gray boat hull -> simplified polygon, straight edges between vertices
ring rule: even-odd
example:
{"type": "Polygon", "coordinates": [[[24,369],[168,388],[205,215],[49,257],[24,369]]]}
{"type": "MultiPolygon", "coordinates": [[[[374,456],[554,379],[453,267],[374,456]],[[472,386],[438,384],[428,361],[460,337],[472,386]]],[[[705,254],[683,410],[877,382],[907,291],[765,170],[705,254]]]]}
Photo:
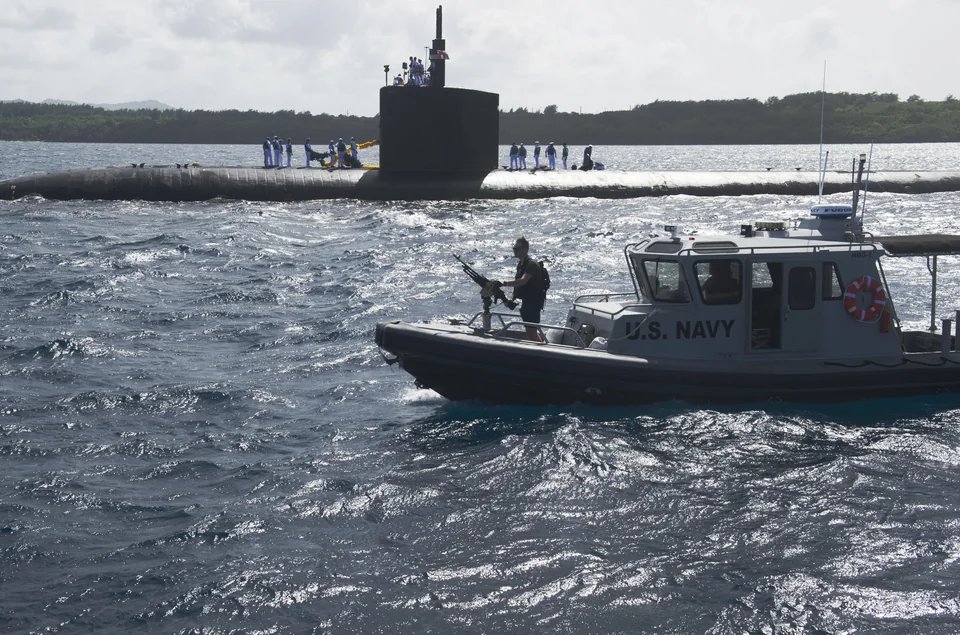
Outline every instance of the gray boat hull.
{"type": "Polygon", "coordinates": [[[376,343],[396,358],[402,368],[416,379],[418,386],[429,388],[452,400],[476,399],[499,403],[542,404],[585,403],[607,405],[641,404],[667,400],[719,403],[775,400],[828,402],[943,392],[960,392],[960,357],[927,354],[898,362],[858,360],[848,362],[799,360],[794,363],[754,364],[739,367],[723,362],[669,363],[559,345],[519,342],[437,326],[394,322],[377,324],[376,343]]]}

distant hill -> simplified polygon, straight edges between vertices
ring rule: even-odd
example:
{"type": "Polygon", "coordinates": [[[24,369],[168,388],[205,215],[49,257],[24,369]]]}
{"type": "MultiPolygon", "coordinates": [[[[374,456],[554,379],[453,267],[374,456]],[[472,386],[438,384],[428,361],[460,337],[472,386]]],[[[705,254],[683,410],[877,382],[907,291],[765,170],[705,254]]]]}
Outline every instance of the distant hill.
{"type": "MultiPolygon", "coordinates": [[[[173,107],[156,100],[141,101],[118,103],[105,103],[85,104],[95,107],[102,108],[109,111],[122,110],[171,110],[173,107]]],[[[45,99],[41,104],[56,105],[84,105],[78,102],[65,100],[45,99]]]]}
{"type": "Polygon", "coordinates": [[[0,140],[130,143],[261,143],[266,136],[280,135],[302,143],[305,137],[313,138],[315,145],[322,146],[330,139],[355,137],[360,141],[377,139],[379,135],[378,117],[337,116],[325,114],[314,115],[309,112],[279,111],[272,113],[233,110],[219,111],[188,111],[180,109],[129,109],[113,110],[87,105],[8,101],[0,103],[0,140]]]}
{"type": "Polygon", "coordinates": [[[557,111],[556,106],[549,106],[541,112],[531,112],[521,108],[500,114],[500,142],[552,139],[559,142],[612,145],[743,144],[791,144],[814,143],[820,138],[821,101],[824,105],[824,138],[834,143],[960,142],[960,101],[951,97],[941,102],[926,102],[915,96],[901,102],[896,94],[827,93],[825,98],[819,93],[802,93],[763,101],[752,99],[694,101],[660,101],[636,106],[630,110],[587,114],[557,111]]]}
{"type": "MultiPolygon", "coordinates": [[[[695,101],[658,101],[627,110],[588,114],[560,112],[552,105],[539,112],[521,108],[500,113],[499,142],[503,144],[540,139],[579,145],[770,144],[815,143],[820,136],[821,93],[802,93],[781,98],[695,101]]],[[[315,145],[324,145],[328,139],[355,136],[359,141],[379,138],[379,117],[346,116],[284,110],[269,113],[249,110],[193,111],[140,107],[153,101],[111,105],[121,110],[108,110],[103,107],[54,103],[0,102],[0,140],[163,143],[260,143],[266,136],[279,135],[299,142],[310,136],[315,145]]],[[[896,94],[867,94],[829,93],[825,100],[824,137],[833,143],[960,142],[960,101],[951,97],[941,102],[926,102],[915,96],[901,102],[896,94]]]]}

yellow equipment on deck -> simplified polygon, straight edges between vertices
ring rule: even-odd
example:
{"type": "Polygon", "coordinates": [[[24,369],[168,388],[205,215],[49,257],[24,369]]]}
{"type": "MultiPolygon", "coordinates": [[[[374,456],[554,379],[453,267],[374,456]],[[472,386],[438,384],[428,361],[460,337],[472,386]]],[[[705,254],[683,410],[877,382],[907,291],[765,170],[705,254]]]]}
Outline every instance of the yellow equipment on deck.
{"type": "MultiPolygon", "coordinates": [[[[378,146],[381,142],[377,139],[358,143],[356,144],[358,150],[378,146]]],[[[346,156],[345,161],[348,166],[353,164],[352,157],[351,147],[348,146],[346,150],[346,156]]],[[[331,169],[337,167],[338,162],[336,154],[330,156],[330,162],[329,166],[323,166],[331,169]]],[[[379,165],[362,165],[358,167],[362,167],[368,169],[379,169],[379,165]]]]}

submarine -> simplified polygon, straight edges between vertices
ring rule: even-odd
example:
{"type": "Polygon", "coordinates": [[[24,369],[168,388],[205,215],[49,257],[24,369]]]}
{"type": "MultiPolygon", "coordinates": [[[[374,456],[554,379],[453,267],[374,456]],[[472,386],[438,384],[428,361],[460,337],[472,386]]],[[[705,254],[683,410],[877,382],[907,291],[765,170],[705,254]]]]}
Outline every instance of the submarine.
{"type": "MultiPolygon", "coordinates": [[[[39,196],[53,200],[133,200],[186,202],[223,198],[256,201],[296,201],[344,198],[367,200],[417,200],[530,199],[556,197],[635,198],[684,194],[702,196],[770,194],[781,195],[803,195],[817,190],[821,175],[815,172],[785,172],[599,171],[516,171],[494,170],[478,174],[448,173],[428,176],[418,173],[397,177],[384,170],[268,169],[244,166],[189,167],[147,166],[142,168],[120,167],[87,168],[18,178],[0,182],[0,198],[10,200],[27,196],[39,196]]],[[[870,191],[915,194],[960,190],[960,171],[914,172],[908,170],[871,173],[870,191]]],[[[822,186],[825,194],[851,191],[848,173],[827,173],[822,186]]]]}
{"type": "MultiPolygon", "coordinates": [[[[684,194],[702,196],[767,194],[798,195],[817,190],[822,177],[824,194],[851,190],[848,173],[730,171],[720,172],[664,171],[498,170],[499,94],[446,86],[446,43],[442,34],[442,5],[436,9],[436,35],[429,50],[429,82],[381,87],[380,92],[380,169],[281,169],[246,166],[170,166],[166,165],[87,168],[24,176],[0,181],[0,199],[11,200],[34,195],[53,200],[133,200],[187,202],[221,198],[258,201],[291,201],[344,198],[380,200],[528,199],[558,197],[628,198],[684,194]]],[[[920,193],[960,191],[960,171],[893,171],[871,173],[869,184],[873,192],[920,193]]]]}

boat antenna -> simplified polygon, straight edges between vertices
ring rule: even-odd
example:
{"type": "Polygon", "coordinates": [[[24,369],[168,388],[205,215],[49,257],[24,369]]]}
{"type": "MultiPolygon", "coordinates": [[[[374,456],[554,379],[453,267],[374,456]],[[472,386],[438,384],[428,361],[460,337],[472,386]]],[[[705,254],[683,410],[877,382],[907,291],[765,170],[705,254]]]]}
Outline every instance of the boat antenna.
{"type": "MultiPolygon", "coordinates": [[[[852,179],[852,203],[851,207],[853,214],[852,218],[855,220],[859,204],[860,191],[862,188],[863,173],[867,158],[865,153],[860,153],[859,160],[854,157],[851,175],[852,179]]],[[[862,213],[860,221],[862,226],[862,213]]]]}
{"type": "Polygon", "coordinates": [[[865,182],[864,180],[861,219],[861,226],[863,225],[867,201],[867,196],[870,177],[870,168],[872,160],[872,155],[874,144],[871,143],[868,157],[866,170],[867,172],[865,182]]]}
{"type": "MultiPolygon", "coordinates": [[[[820,169],[820,176],[818,190],[818,205],[822,198],[824,185],[826,166],[826,159],[823,155],[824,120],[825,104],[825,91],[826,69],[826,60],[824,60],[822,81],[821,98],[820,136],[818,156],[818,161],[820,169]]],[[[828,150],[827,157],[830,154],[828,150]]]]}
{"type": "Polygon", "coordinates": [[[822,196],[825,183],[825,174],[829,158],[829,149],[824,154],[823,159],[821,165],[821,169],[819,185],[818,200],[818,204],[820,203],[822,196]]]}

